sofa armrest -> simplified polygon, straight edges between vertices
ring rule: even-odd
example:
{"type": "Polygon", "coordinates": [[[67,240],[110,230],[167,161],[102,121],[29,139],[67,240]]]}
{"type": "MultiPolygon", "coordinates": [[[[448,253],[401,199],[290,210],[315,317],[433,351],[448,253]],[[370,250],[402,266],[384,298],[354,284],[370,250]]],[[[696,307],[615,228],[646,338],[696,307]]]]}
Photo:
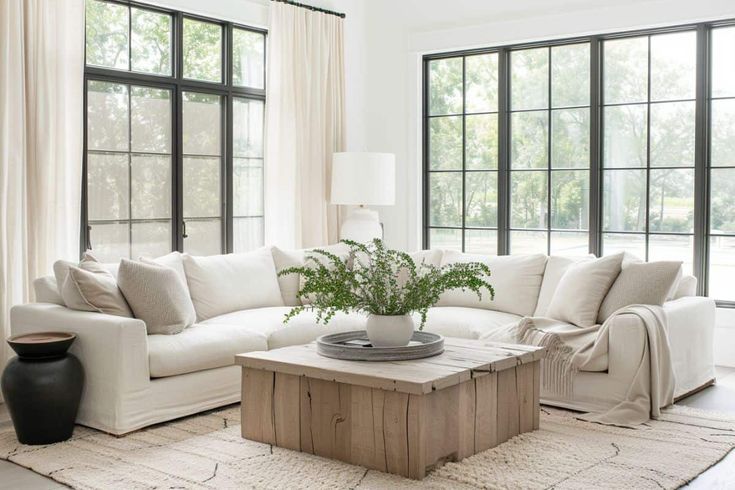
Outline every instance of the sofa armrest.
{"type": "Polygon", "coordinates": [[[667,329],[677,383],[675,396],[680,396],[698,388],[715,378],[714,359],[714,340],[716,305],[711,298],[693,296],[680,298],[664,304],[664,309],[667,319],[667,329]]]}
{"type": "Polygon", "coordinates": [[[642,321],[637,315],[622,313],[614,316],[610,319],[608,355],[608,372],[611,377],[620,380],[624,383],[628,383],[633,379],[643,357],[646,353],[646,330],[642,321]]]}
{"type": "Polygon", "coordinates": [[[77,338],[70,350],[81,361],[85,371],[85,383],[78,418],[78,422],[96,421],[90,424],[98,428],[115,427],[115,418],[126,398],[132,393],[146,389],[150,382],[146,328],[142,320],[98,313],[73,310],[59,305],[43,303],[14,306],[10,311],[12,335],[44,331],[63,331],[75,333],[77,338]]]}

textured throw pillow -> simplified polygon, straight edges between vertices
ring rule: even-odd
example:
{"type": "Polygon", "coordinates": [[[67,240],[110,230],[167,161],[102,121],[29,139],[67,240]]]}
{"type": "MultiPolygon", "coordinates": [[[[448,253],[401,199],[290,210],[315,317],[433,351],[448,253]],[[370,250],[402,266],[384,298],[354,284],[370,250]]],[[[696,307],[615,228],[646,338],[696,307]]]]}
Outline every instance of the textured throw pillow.
{"type": "Polygon", "coordinates": [[[457,289],[448,291],[442,294],[436,306],[457,306],[488,309],[526,316],[532,315],[536,307],[547,258],[542,254],[528,255],[496,256],[468,254],[453,251],[444,251],[442,259],[442,266],[457,262],[481,262],[487,265],[491,271],[491,275],[488,280],[495,290],[495,298],[491,300],[489,294],[483,290],[481,301],[473,291],[457,289]]]}
{"type": "Polygon", "coordinates": [[[177,273],[173,268],[157,264],[153,264],[122,259],[118,272],[117,282],[135,317],[144,321],[148,334],[177,334],[193,324],[196,320],[196,313],[188,292],[177,273]]]}
{"type": "Polygon", "coordinates": [[[53,266],[60,295],[65,305],[69,308],[84,311],[94,311],[119,316],[131,317],[132,314],[124,298],[117,285],[114,275],[89,252],[85,252],[78,266],[68,261],[57,261],[53,266]]]}
{"type": "Polygon", "coordinates": [[[265,247],[249,253],[245,253],[197,257],[188,255],[183,256],[184,266],[190,293],[197,315],[197,320],[201,321],[229,312],[260,307],[279,306],[284,305],[278,283],[274,263],[270,249],[265,247]]]}
{"type": "Polygon", "coordinates": [[[143,257],[139,258],[141,262],[151,265],[160,265],[168,267],[175,271],[186,289],[187,295],[189,294],[189,290],[183,263],[183,254],[177,251],[175,251],[165,255],[154,259],[143,257]]]}
{"type": "Polygon", "coordinates": [[[534,312],[534,316],[539,317],[545,316],[549,305],[559,282],[568,268],[577,263],[592,260],[596,257],[591,255],[580,257],[554,256],[549,256],[546,265],[540,290],[539,297],[536,308],[534,312]]]}
{"type": "Polygon", "coordinates": [[[645,263],[633,263],[622,269],[603,301],[599,310],[598,322],[602,323],[620,309],[633,304],[663,305],[675,285],[683,263],[679,261],[658,261],[645,263]]]}
{"type": "Polygon", "coordinates": [[[569,267],[560,280],[546,313],[547,317],[571,323],[581,327],[595,326],[602,302],[621,271],[623,253],[619,253],[586,262],[579,263],[569,267]]]}
{"type": "MultiPolygon", "coordinates": [[[[290,267],[299,267],[304,265],[306,257],[313,249],[285,250],[272,246],[271,250],[275,267],[277,272],[290,267]]],[[[302,305],[302,301],[298,297],[298,293],[302,285],[300,274],[289,274],[282,276],[278,276],[278,283],[285,306],[297,306],[302,305]]],[[[337,256],[346,260],[349,256],[349,247],[345,244],[339,243],[337,244],[321,247],[315,247],[337,255],[337,256]]],[[[321,255],[315,254],[313,255],[318,258],[324,258],[321,255]]],[[[306,303],[310,302],[307,298],[306,303]]]]}

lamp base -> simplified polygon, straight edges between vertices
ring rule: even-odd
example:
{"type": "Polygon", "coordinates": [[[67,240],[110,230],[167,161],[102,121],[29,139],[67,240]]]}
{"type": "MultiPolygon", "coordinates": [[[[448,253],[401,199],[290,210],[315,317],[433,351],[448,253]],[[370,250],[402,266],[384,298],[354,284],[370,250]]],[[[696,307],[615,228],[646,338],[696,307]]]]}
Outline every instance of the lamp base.
{"type": "Polygon", "coordinates": [[[347,239],[362,243],[367,243],[376,238],[383,239],[383,230],[379,220],[378,212],[365,208],[357,208],[351,212],[341,225],[340,230],[340,239],[347,239]]]}

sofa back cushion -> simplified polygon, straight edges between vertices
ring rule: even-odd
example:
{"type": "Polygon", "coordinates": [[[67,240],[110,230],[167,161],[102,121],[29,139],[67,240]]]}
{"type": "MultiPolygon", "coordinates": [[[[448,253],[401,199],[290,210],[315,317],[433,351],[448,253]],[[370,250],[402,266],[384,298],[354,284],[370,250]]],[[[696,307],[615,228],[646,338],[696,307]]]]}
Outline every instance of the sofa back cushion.
{"type": "Polygon", "coordinates": [[[594,254],[587,256],[576,257],[556,256],[549,256],[547,261],[537,304],[534,316],[539,317],[545,316],[549,305],[560,280],[568,268],[577,263],[594,259],[594,254]]]}
{"type": "Polygon", "coordinates": [[[684,297],[689,297],[697,295],[697,286],[698,282],[696,277],[691,275],[683,275],[678,282],[672,299],[675,300],[684,297]]]}
{"type": "Polygon", "coordinates": [[[593,260],[582,262],[569,267],[563,275],[555,291],[547,310],[546,316],[582,327],[588,327],[596,324],[601,304],[620,272],[623,259],[623,252],[593,260]]]}
{"type": "Polygon", "coordinates": [[[481,301],[473,291],[451,290],[442,294],[436,306],[459,306],[490,309],[525,316],[532,315],[536,307],[547,258],[542,254],[529,255],[491,256],[487,255],[467,254],[454,251],[444,251],[441,262],[442,266],[457,262],[480,262],[485,264],[491,269],[491,275],[487,280],[493,287],[495,291],[495,297],[491,300],[488,292],[483,292],[481,301]]]}
{"type": "Polygon", "coordinates": [[[430,250],[421,250],[409,253],[409,254],[416,264],[417,266],[423,263],[427,265],[432,265],[440,268],[443,255],[443,251],[440,249],[432,249],[430,250]]]}
{"type": "Polygon", "coordinates": [[[38,303],[49,303],[64,306],[66,305],[60,295],[56,283],[56,278],[52,275],[38,277],[33,281],[33,285],[35,296],[35,301],[38,303]]]}
{"type": "Polygon", "coordinates": [[[207,256],[183,256],[184,266],[189,289],[199,322],[212,317],[237,310],[271,306],[284,306],[279,287],[272,255],[270,248],[262,248],[248,253],[207,256]]]}

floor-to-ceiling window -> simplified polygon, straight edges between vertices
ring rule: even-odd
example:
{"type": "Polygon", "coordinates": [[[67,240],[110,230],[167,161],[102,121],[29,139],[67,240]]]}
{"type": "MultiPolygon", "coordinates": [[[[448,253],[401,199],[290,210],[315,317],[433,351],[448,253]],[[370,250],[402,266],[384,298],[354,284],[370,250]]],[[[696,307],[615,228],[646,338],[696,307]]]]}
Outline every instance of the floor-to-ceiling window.
{"type": "Polygon", "coordinates": [[[121,257],[156,256],[176,249],[200,255],[247,250],[263,244],[263,120],[265,96],[265,32],[247,27],[135,3],[100,0],[86,1],[85,140],[85,178],[82,240],[101,260],[115,260],[121,257]]]}
{"type": "Polygon", "coordinates": [[[624,250],[649,260],[683,260],[686,272],[696,274],[700,281],[700,291],[716,298],[724,305],[735,301],[731,278],[735,272],[735,98],[735,24],[730,21],[683,26],[424,56],[424,246],[503,254],[533,252],[570,255],[607,254],[624,250]],[[470,59],[493,58],[493,78],[481,79],[472,93],[492,93],[492,104],[478,111],[492,115],[493,126],[478,133],[470,129],[474,110],[469,103],[470,59]],[[481,208],[488,210],[478,222],[469,177],[472,171],[489,173],[481,208]],[[488,237],[479,248],[469,239],[476,226],[488,237]],[[492,159],[476,160],[487,166],[478,168],[468,155],[492,155],[492,159]]]}

